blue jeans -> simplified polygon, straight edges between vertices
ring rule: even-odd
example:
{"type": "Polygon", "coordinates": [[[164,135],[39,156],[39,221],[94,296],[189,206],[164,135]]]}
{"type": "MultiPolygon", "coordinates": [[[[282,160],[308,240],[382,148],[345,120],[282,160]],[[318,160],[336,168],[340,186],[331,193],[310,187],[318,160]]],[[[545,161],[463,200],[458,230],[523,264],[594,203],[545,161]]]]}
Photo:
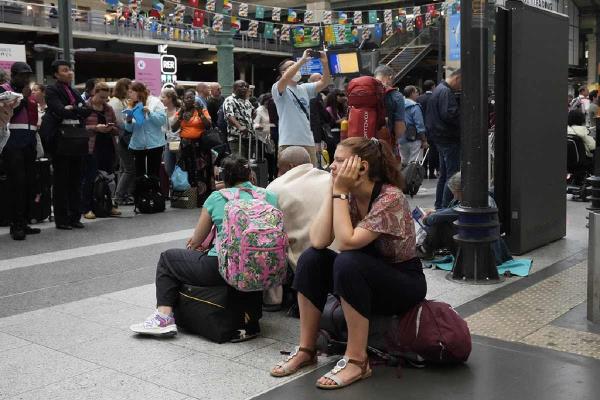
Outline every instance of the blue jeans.
{"type": "Polygon", "coordinates": [[[436,143],[439,155],[439,178],[437,184],[435,205],[435,209],[446,208],[452,199],[454,197],[446,184],[449,177],[460,171],[460,166],[461,162],[460,155],[460,143],[449,144],[436,143]]]}

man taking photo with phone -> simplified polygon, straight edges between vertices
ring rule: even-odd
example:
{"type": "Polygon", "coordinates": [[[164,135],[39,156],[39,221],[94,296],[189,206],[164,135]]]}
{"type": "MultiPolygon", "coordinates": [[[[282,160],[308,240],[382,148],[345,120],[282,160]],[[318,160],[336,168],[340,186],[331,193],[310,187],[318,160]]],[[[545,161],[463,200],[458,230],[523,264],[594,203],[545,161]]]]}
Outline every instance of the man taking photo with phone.
{"type": "Polygon", "coordinates": [[[318,52],[312,49],[306,49],[301,58],[296,62],[290,59],[283,61],[279,66],[280,79],[272,86],[272,93],[279,117],[279,153],[289,146],[300,146],[305,148],[309,153],[313,166],[317,166],[316,148],[310,124],[309,101],[330,84],[330,74],[326,52],[318,52]],[[323,67],[323,75],[318,82],[298,84],[302,77],[300,69],[310,58],[317,55],[323,67]]]}

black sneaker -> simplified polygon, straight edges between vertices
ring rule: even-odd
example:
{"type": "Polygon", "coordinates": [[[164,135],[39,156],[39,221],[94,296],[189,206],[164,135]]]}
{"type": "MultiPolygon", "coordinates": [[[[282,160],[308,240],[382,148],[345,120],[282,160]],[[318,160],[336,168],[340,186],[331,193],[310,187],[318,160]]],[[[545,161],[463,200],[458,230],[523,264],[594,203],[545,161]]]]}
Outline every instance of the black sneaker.
{"type": "Polygon", "coordinates": [[[24,228],[19,226],[20,227],[15,227],[13,225],[10,229],[10,234],[13,240],[25,240],[26,238],[26,233],[24,228]]]}
{"type": "Polygon", "coordinates": [[[76,222],[71,222],[70,225],[73,228],[79,229],[83,229],[84,227],[84,225],[79,221],[74,221],[76,222]]]}

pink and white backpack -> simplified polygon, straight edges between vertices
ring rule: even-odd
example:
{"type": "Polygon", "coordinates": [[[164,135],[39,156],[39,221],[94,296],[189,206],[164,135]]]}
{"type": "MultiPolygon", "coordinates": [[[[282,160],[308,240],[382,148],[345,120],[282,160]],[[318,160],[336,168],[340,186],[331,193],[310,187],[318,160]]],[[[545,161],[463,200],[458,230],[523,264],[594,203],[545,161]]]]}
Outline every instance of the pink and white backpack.
{"type": "Polygon", "coordinates": [[[280,285],[285,278],[287,270],[287,253],[288,239],[283,227],[283,212],[266,201],[266,195],[246,188],[241,188],[233,193],[227,190],[218,191],[228,201],[225,206],[221,231],[217,235],[215,244],[219,263],[219,272],[228,284],[241,291],[262,291],[280,285]],[[239,198],[241,190],[249,193],[253,198],[248,200],[239,198]]]}

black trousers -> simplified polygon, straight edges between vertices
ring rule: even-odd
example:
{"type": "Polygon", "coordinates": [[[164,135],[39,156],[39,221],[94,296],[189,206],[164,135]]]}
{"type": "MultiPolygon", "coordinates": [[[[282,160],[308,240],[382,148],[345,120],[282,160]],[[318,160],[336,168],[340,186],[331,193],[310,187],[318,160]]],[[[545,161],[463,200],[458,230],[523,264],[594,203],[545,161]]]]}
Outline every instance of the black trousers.
{"type": "Polygon", "coordinates": [[[135,170],[136,178],[141,177],[145,175],[152,176],[159,178],[161,162],[162,162],[162,157],[164,146],[143,150],[132,150],[133,152],[135,164],[135,170]]]}
{"type": "Polygon", "coordinates": [[[81,216],[81,184],[83,164],[83,156],[73,156],[55,155],[52,159],[54,178],[53,201],[55,221],[56,225],[67,224],[80,221],[81,216]]]}
{"type": "Polygon", "coordinates": [[[428,227],[427,228],[427,234],[423,244],[425,248],[428,252],[434,252],[441,249],[447,249],[455,256],[457,252],[457,245],[453,237],[456,233],[456,229],[452,220],[447,222],[441,222],[428,227]]]}
{"type": "Polygon", "coordinates": [[[2,194],[8,197],[8,213],[11,225],[21,227],[25,225],[28,221],[29,204],[33,196],[32,190],[33,186],[34,167],[36,155],[36,148],[33,146],[27,146],[19,148],[7,147],[2,153],[2,157],[5,171],[7,175],[7,193],[2,194]]]}
{"type": "Polygon", "coordinates": [[[427,289],[425,277],[422,271],[421,263],[417,258],[398,264],[389,264],[376,257],[361,250],[345,251],[339,254],[329,249],[317,250],[312,247],[303,252],[298,261],[293,288],[309,299],[319,310],[323,310],[329,292],[344,299],[365,318],[369,319],[373,314],[382,315],[394,315],[403,313],[424,299],[427,289]]]}
{"type": "MultiPolygon", "coordinates": [[[[182,284],[187,284],[195,286],[226,286],[230,288],[228,295],[229,299],[228,304],[238,309],[239,314],[243,320],[244,313],[248,313],[251,321],[258,321],[262,316],[262,292],[241,292],[228,285],[219,273],[217,257],[209,256],[204,253],[192,250],[182,249],[171,249],[162,253],[157,266],[156,277],[156,290],[157,306],[175,306],[177,302],[179,289],[182,284]]],[[[242,320],[240,326],[244,325],[242,320]]]]}

